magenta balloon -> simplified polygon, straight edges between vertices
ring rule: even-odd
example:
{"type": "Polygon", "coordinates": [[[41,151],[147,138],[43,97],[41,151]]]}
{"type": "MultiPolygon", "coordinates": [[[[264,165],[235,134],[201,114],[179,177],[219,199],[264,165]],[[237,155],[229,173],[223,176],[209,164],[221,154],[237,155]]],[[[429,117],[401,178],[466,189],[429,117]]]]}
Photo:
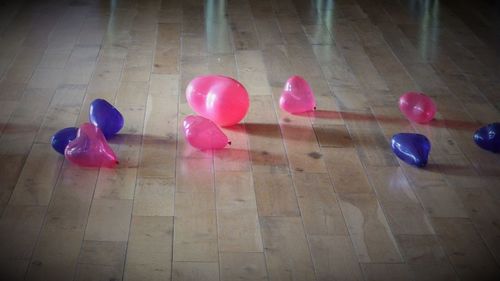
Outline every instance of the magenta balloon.
{"type": "Polygon", "coordinates": [[[229,77],[217,75],[209,75],[207,76],[199,76],[192,80],[188,85],[186,91],[186,97],[190,106],[195,112],[204,117],[211,120],[220,126],[230,126],[239,123],[245,116],[249,107],[249,99],[248,94],[243,85],[236,80],[229,77]]]}
{"type": "Polygon", "coordinates": [[[221,149],[225,147],[228,143],[228,139],[227,137],[214,122],[210,121],[210,120],[200,116],[190,115],[185,118],[183,124],[185,135],[187,140],[192,146],[202,150],[213,149],[221,149]]]}
{"type": "Polygon", "coordinates": [[[77,137],[68,144],[65,149],[65,157],[70,161],[80,166],[93,167],[100,167],[102,166],[112,168],[118,164],[116,156],[106,141],[104,135],[100,129],[92,124],[88,123],[84,123],[80,127],[77,134],[77,137]]]}
{"type": "Polygon", "coordinates": [[[399,100],[399,107],[402,113],[410,120],[419,123],[427,123],[431,121],[434,117],[436,112],[436,106],[431,98],[422,93],[408,92],[401,96],[399,100]]]}
{"type": "Polygon", "coordinates": [[[312,90],[307,81],[303,78],[299,76],[291,76],[286,82],[280,98],[280,107],[284,110],[290,113],[299,113],[311,111],[315,110],[316,104],[314,94],[312,90]]]}

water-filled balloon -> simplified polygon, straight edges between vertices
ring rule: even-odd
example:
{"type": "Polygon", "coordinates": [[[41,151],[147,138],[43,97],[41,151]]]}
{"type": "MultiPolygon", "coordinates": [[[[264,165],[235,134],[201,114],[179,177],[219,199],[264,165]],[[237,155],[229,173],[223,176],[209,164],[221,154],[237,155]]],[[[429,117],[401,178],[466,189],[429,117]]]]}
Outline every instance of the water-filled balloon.
{"type": "Polygon", "coordinates": [[[65,150],[65,157],[70,161],[80,166],[93,167],[107,167],[111,168],[117,165],[118,163],[116,156],[108,144],[103,134],[99,128],[89,123],[83,123],[80,127],[76,138],[68,144],[65,150]]]}
{"type": "Polygon", "coordinates": [[[491,123],[477,130],[474,135],[474,140],[477,145],[482,148],[489,151],[496,153],[500,153],[500,123],[491,123]]]}
{"type": "Polygon", "coordinates": [[[393,152],[402,160],[407,163],[419,167],[424,167],[428,161],[428,157],[431,147],[430,141],[424,135],[411,133],[400,133],[393,136],[391,141],[392,147],[393,152]]]}
{"type": "Polygon", "coordinates": [[[74,140],[77,136],[78,128],[74,127],[70,127],[60,130],[53,135],[51,139],[51,144],[54,150],[63,155],[66,147],[69,143],[70,141],[74,140]]]}
{"type": "Polygon", "coordinates": [[[90,104],[90,108],[89,117],[91,123],[100,128],[107,140],[117,134],[124,126],[124,119],[121,113],[112,105],[104,99],[96,99],[90,104]]]}
{"type": "Polygon", "coordinates": [[[217,75],[210,75],[206,76],[199,76],[192,80],[188,85],[186,91],[186,97],[190,106],[195,112],[204,117],[211,120],[220,126],[230,126],[239,123],[245,116],[249,107],[249,99],[247,91],[241,83],[229,77],[217,75]]]}
{"type": "Polygon", "coordinates": [[[410,120],[419,123],[427,123],[431,121],[434,117],[436,112],[436,106],[433,100],[429,97],[422,93],[408,92],[401,96],[399,100],[399,107],[402,113],[410,120]]]}
{"type": "Polygon", "coordinates": [[[185,135],[187,140],[192,146],[202,150],[213,149],[221,149],[225,147],[228,143],[228,138],[220,129],[215,123],[210,120],[200,116],[190,115],[185,118],[183,124],[185,135]]]}
{"type": "Polygon", "coordinates": [[[316,104],[314,94],[312,90],[307,81],[303,78],[299,76],[291,76],[286,82],[279,101],[281,109],[282,109],[290,113],[301,113],[315,110],[316,104]]]}

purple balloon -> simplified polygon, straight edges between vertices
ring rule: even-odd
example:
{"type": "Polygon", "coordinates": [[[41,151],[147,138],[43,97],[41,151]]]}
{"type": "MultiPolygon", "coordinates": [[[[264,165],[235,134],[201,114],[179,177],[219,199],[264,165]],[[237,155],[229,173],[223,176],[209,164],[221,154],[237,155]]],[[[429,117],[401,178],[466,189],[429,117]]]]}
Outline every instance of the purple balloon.
{"type": "Polygon", "coordinates": [[[112,105],[104,99],[95,99],[90,105],[90,109],[89,118],[91,123],[96,126],[101,130],[107,140],[115,135],[123,128],[124,124],[124,119],[121,113],[112,105]]]}
{"type": "Polygon", "coordinates": [[[78,128],[74,127],[68,127],[70,128],[65,128],[61,130],[60,130],[53,135],[51,139],[51,144],[54,150],[63,155],[66,147],[69,143],[70,141],[74,140],[77,136],[78,128]]]}
{"type": "Polygon", "coordinates": [[[489,151],[496,153],[500,153],[500,123],[491,123],[477,130],[474,135],[474,140],[477,145],[482,148],[489,151]]]}
{"type": "Polygon", "coordinates": [[[392,147],[393,152],[402,160],[407,163],[419,167],[424,167],[428,161],[428,157],[431,147],[430,141],[424,135],[411,133],[400,133],[393,136],[391,141],[392,147]]]}

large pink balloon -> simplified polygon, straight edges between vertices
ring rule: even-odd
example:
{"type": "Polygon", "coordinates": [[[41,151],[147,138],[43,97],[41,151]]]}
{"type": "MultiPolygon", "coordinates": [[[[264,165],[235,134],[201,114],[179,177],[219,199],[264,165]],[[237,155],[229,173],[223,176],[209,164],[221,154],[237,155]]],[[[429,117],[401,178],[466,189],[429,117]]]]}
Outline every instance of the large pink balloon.
{"type": "Polygon", "coordinates": [[[431,98],[422,93],[408,92],[401,96],[399,100],[399,107],[402,113],[410,120],[419,123],[427,123],[431,121],[434,117],[436,112],[436,106],[431,98]]]}
{"type": "Polygon", "coordinates": [[[286,82],[280,98],[280,107],[284,110],[291,113],[299,113],[311,111],[315,110],[316,104],[314,94],[312,90],[307,81],[303,78],[299,76],[291,76],[286,82]]]}
{"type": "Polygon", "coordinates": [[[227,137],[219,128],[215,123],[205,118],[200,116],[190,115],[185,118],[183,124],[185,135],[188,141],[192,146],[202,150],[213,149],[221,149],[225,147],[229,142],[227,137]]]}
{"type": "Polygon", "coordinates": [[[117,159],[113,151],[109,146],[101,130],[92,124],[88,123],[84,123],[80,127],[77,134],[77,137],[68,144],[65,149],[65,157],[70,161],[80,166],[93,167],[107,167],[112,168],[118,164],[117,159]]]}
{"type": "Polygon", "coordinates": [[[217,75],[210,75],[208,76],[200,76],[192,80],[187,87],[186,92],[187,101],[193,110],[200,115],[212,121],[221,126],[229,126],[239,123],[245,116],[249,107],[249,99],[247,91],[241,83],[229,77],[217,75]]]}

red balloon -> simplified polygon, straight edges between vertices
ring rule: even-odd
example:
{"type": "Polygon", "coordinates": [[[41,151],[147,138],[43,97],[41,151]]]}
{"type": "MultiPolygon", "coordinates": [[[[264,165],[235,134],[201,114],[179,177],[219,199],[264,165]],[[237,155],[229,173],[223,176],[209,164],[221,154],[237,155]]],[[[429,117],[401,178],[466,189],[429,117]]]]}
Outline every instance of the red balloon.
{"type": "Polygon", "coordinates": [[[189,104],[194,111],[200,115],[214,122],[220,126],[230,126],[239,123],[245,116],[249,107],[249,99],[248,94],[243,85],[236,80],[229,77],[217,75],[209,75],[207,76],[200,76],[192,80],[188,85],[186,91],[186,97],[189,104]]]}
{"type": "Polygon", "coordinates": [[[279,101],[281,109],[282,109],[290,113],[299,113],[311,111],[315,110],[316,104],[314,94],[312,90],[307,81],[303,78],[299,76],[291,76],[286,82],[279,101]]]}
{"type": "Polygon", "coordinates": [[[88,123],[84,123],[80,127],[77,134],[77,137],[66,146],[65,153],[66,159],[80,166],[93,167],[102,167],[100,166],[111,168],[115,167],[118,163],[116,156],[113,151],[109,146],[101,130],[92,124],[88,123]]]}
{"type": "Polygon", "coordinates": [[[431,121],[434,117],[437,109],[435,104],[431,98],[422,93],[408,92],[401,96],[399,100],[399,107],[401,112],[410,120],[419,123],[427,123],[431,121]]]}
{"type": "Polygon", "coordinates": [[[200,116],[190,115],[185,118],[183,124],[185,135],[188,141],[192,146],[202,150],[213,149],[221,149],[225,147],[229,142],[227,137],[219,128],[215,123],[205,118],[200,116]]]}

